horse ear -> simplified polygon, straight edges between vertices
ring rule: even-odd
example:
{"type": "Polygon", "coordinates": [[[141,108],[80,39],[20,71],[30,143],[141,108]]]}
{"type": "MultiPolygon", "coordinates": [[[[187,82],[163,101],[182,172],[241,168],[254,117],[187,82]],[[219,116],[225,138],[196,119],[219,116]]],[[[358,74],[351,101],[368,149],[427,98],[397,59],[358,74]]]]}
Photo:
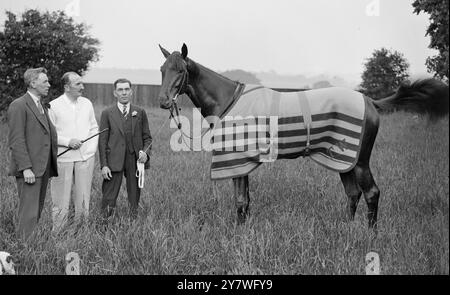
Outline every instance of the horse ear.
{"type": "Polygon", "coordinates": [[[181,52],[183,59],[187,59],[186,58],[188,54],[188,50],[187,47],[185,43],[183,43],[182,47],[181,52]]]}
{"type": "Polygon", "coordinates": [[[158,44],[160,49],[162,52],[165,58],[167,58],[170,54],[170,52],[165,49],[160,45],[158,44]]]}

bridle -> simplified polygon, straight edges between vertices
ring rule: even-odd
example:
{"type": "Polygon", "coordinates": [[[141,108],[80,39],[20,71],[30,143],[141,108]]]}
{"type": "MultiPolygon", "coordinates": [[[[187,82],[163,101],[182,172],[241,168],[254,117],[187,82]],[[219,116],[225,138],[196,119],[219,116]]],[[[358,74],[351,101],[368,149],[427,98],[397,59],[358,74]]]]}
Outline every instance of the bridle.
{"type": "Polygon", "coordinates": [[[179,111],[182,109],[177,106],[177,100],[179,95],[182,94],[186,93],[185,89],[187,88],[188,84],[188,76],[187,65],[185,61],[183,60],[186,66],[186,68],[183,72],[183,74],[181,82],[177,92],[173,98],[172,99],[172,104],[169,110],[170,112],[170,117],[173,118],[178,127],[181,131],[181,122],[180,120],[176,120],[174,115],[173,114],[173,110],[175,109],[177,119],[179,116],[179,111]]]}
{"type": "MultiPolygon", "coordinates": [[[[186,137],[193,141],[194,138],[184,132],[182,128],[182,124],[180,118],[179,120],[181,108],[177,104],[178,95],[185,94],[188,86],[188,82],[189,74],[187,68],[187,63],[183,59],[184,65],[185,63],[186,68],[183,72],[182,80],[176,94],[172,99],[172,104],[169,110],[170,114],[169,118],[173,119],[182,135],[182,139],[185,145],[192,151],[190,145],[186,143],[185,139],[186,137]],[[175,117],[173,113],[175,109],[175,117]]],[[[199,137],[195,137],[202,139],[206,133],[210,131],[214,128],[214,124],[210,124],[209,128],[202,133],[199,137]]]]}

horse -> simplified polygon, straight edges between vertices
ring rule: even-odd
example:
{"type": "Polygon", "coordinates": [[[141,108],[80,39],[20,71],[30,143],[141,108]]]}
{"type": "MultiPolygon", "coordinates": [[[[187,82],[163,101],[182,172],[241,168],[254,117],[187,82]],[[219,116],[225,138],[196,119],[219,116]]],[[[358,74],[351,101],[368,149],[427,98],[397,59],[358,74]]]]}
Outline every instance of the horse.
{"type": "MultiPolygon", "coordinates": [[[[358,93],[364,97],[365,117],[365,127],[361,135],[361,149],[357,157],[355,165],[348,171],[339,173],[347,197],[346,214],[348,221],[353,220],[361,196],[363,194],[368,207],[367,211],[368,227],[377,231],[377,219],[380,190],[375,181],[369,165],[371,153],[375,142],[380,122],[379,111],[394,112],[401,110],[428,116],[432,121],[448,115],[449,103],[448,85],[438,80],[430,78],[422,80],[418,80],[410,84],[403,83],[395,93],[382,99],[375,100],[354,90],[349,90],[349,96],[358,93]]],[[[180,52],[176,51],[171,53],[159,45],[161,51],[166,59],[161,67],[162,81],[158,97],[161,108],[169,110],[173,116],[174,109],[178,115],[177,97],[183,94],[187,95],[196,107],[200,109],[201,115],[205,118],[212,116],[222,118],[231,105],[239,98],[237,94],[242,87],[242,83],[229,79],[188,58],[188,49],[184,42],[180,52]]],[[[249,215],[250,204],[249,185],[249,174],[233,177],[234,195],[238,224],[244,223],[249,215]]]]}

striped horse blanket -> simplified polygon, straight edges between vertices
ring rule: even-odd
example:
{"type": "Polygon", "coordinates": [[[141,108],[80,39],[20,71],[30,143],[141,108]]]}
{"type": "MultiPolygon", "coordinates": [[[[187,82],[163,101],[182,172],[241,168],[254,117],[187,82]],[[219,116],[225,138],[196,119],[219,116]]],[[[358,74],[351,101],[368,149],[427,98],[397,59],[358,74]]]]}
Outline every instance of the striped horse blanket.
{"type": "Polygon", "coordinates": [[[215,126],[212,137],[212,152],[211,179],[215,180],[238,177],[247,175],[264,162],[271,162],[278,159],[292,159],[301,156],[308,157],[323,166],[334,171],[343,172],[351,170],[356,164],[360,151],[365,122],[365,104],[363,94],[349,89],[335,87],[296,92],[278,92],[261,86],[247,85],[242,94],[215,126]]]}

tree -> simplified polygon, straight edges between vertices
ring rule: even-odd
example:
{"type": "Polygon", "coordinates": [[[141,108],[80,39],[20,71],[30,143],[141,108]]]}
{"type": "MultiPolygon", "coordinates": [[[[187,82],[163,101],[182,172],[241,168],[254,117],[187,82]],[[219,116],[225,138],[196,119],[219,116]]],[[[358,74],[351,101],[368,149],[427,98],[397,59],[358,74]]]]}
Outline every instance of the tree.
{"type": "Polygon", "coordinates": [[[412,5],[414,8],[414,13],[418,14],[423,11],[430,15],[430,24],[425,34],[430,36],[431,40],[429,48],[435,49],[439,51],[438,55],[432,57],[428,57],[426,61],[427,68],[429,72],[434,72],[435,77],[442,79],[448,83],[449,79],[449,0],[415,0],[412,5]]]}
{"type": "Polygon", "coordinates": [[[24,12],[20,20],[12,12],[6,11],[7,17],[4,26],[4,31],[0,33],[0,112],[5,110],[12,100],[26,91],[23,79],[23,74],[27,68],[45,67],[52,87],[46,100],[50,100],[62,92],[61,77],[66,71],[74,71],[81,75],[86,71],[90,62],[98,60],[98,49],[99,41],[88,34],[88,28],[83,24],[75,24],[72,18],[68,17],[62,11],[41,13],[31,9],[24,12]]]}
{"type": "Polygon", "coordinates": [[[224,76],[232,80],[242,82],[240,83],[257,84],[261,84],[260,80],[252,73],[241,70],[229,70],[231,71],[227,71],[220,73],[224,76]]]}
{"type": "Polygon", "coordinates": [[[362,75],[362,81],[360,91],[372,98],[377,99],[385,97],[391,94],[403,83],[408,79],[409,75],[408,73],[409,65],[407,61],[402,54],[396,51],[392,52],[384,48],[377,50],[375,50],[372,57],[368,59],[364,65],[365,69],[362,75]]]}

